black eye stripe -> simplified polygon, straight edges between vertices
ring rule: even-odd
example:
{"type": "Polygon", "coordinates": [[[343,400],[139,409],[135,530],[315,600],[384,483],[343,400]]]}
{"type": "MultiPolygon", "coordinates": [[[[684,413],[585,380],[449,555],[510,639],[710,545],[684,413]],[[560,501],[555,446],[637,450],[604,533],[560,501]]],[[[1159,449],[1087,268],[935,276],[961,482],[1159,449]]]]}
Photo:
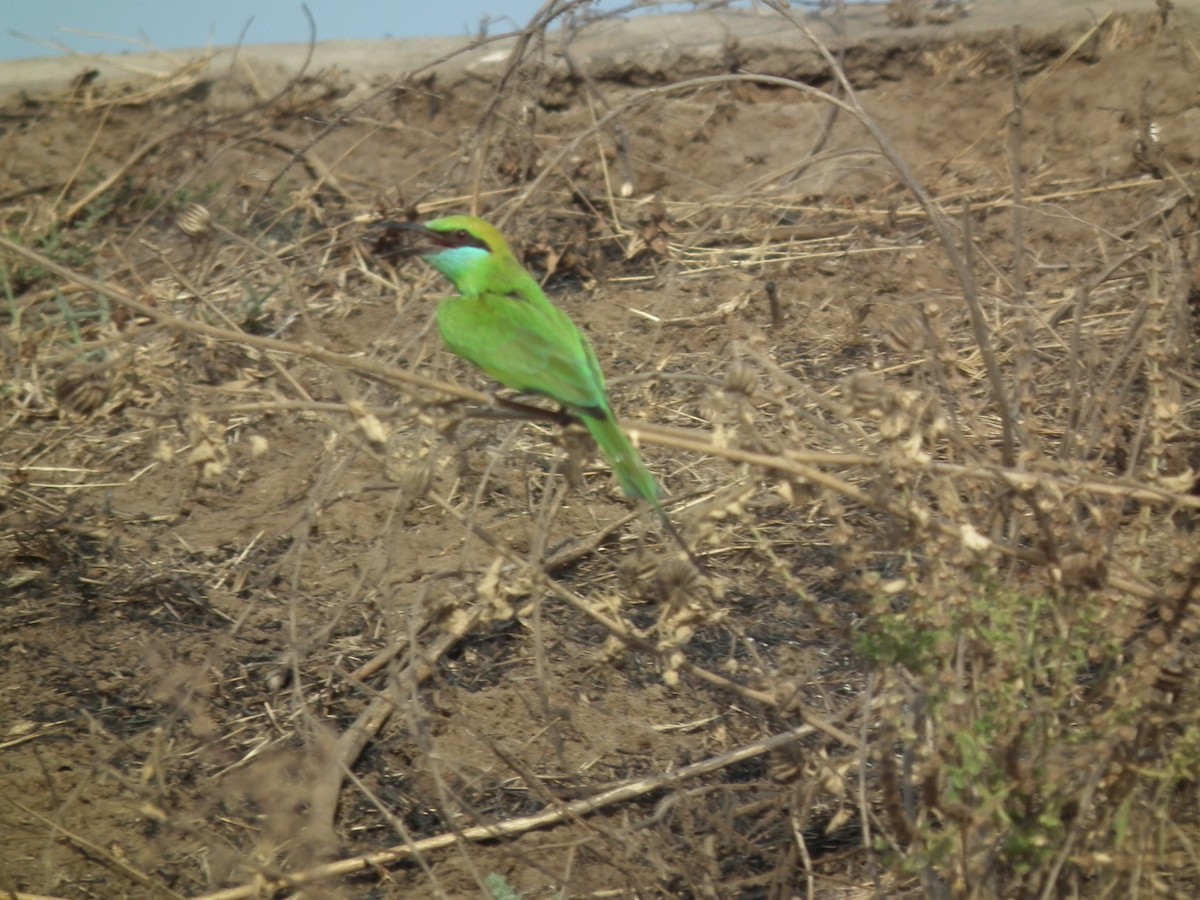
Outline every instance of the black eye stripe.
{"type": "Polygon", "coordinates": [[[491,248],[482,240],[473,235],[465,229],[457,229],[447,235],[447,243],[454,246],[467,247],[467,246],[490,251],[491,248]]]}

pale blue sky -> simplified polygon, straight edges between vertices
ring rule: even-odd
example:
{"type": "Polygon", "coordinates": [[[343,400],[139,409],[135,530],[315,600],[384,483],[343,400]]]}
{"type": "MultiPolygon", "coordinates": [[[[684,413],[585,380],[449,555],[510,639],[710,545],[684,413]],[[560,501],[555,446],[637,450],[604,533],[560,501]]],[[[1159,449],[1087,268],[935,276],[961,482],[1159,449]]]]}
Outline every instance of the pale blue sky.
{"type": "MultiPolygon", "coordinates": [[[[118,53],[138,49],[137,41],[159,49],[182,49],[234,45],[245,27],[247,43],[305,42],[310,32],[299,0],[202,0],[198,2],[174,2],[170,0],[6,0],[0,13],[0,60],[57,55],[56,43],[80,52],[118,53]],[[113,37],[107,40],[79,32],[97,33],[113,37]],[[12,32],[24,34],[38,42],[29,41],[12,32]]],[[[318,39],[405,37],[477,33],[484,15],[507,15],[523,25],[542,4],[541,0],[306,0],[315,21],[318,39]]],[[[500,21],[490,27],[492,32],[511,30],[513,21],[500,21]]]]}
{"type": "MultiPolygon", "coordinates": [[[[248,22],[245,43],[304,42],[308,37],[308,25],[299,0],[200,0],[194,3],[171,0],[0,0],[0,60],[59,55],[68,51],[118,53],[148,48],[185,49],[234,45],[248,22]]],[[[508,31],[525,24],[543,4],[543,0],[306,0],[316,22],[318,41],[340,38],[378,39],[388,37],[477,35],[484,17],[491,16],[490,33],[508,31]]],[[[594,4],[597,9],[612,10],[631,6],[631,0],[599,0],[594,4]]],[[[673,9],[689,8],[691,4],[675,3],[673,9]]]]}

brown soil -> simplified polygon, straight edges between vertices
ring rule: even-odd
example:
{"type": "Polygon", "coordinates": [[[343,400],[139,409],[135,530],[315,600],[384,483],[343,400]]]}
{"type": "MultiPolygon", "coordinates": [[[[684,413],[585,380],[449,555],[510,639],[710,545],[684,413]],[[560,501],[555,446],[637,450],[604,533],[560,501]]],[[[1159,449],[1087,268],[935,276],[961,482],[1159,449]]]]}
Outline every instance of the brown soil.
{"type": "MultiPolygon", "coordinates": [[[[1073,798],[1052,855],[1019,858],[943,761],[898,771],[890,747],[963,747],[913,711],[935,686],[1011,677],[999,649],[964,658],[956,603],[968,596],[1050,597],[1040,625],[1051,645],[1083,598],[1105,604],[1098,629],[1125,642],[1081,667],[1071,702],[1100,721],[1129,685],[1192,669],[1187,610],[1195,385],[1186,306],[1195,261],[1198,33],[1163,28],[1150,16],[1106,19],[1082,45],[1044,37],[1022,50],[1020,138],[1010,128],[1014,91],[1006,38],[928,44],[898,61],[882,49],[847,63],[863,105],[944,211],[969,260],[1004,378],[1028,402],[1019,459],[1003,460],[1002,425],[959,279],[927,215],[862,126],[819,99],[786,86],[741,81],[684,90],[549,81],[532,62],[503,88],[406,83],[349,106],[334,75],[257,104],[244,83],[200,81],[8,103],[0,142],[4,235],[71,270],[65,274],[4,252],[4,390],[0,397],[0,890],[69,897],[243,896],[323,863],[385,853],[305,889],[311,897],[470,897],[495,875],[522,897],[966,896],[972,872],[982,897],[1138,883],[1186,896],[1196,884],[1194,844],[1130,849],[1091,798],[1134,774],[1058,746],[1025,771],[1021,735],[983,741],[1037,818],[1052,778],[1073,798]],[[444,351],[430,317],[442,286],[423,264],[383,253],[366,221],[467,209],[478,201],[595,344],[620,416],[644,427],[643,453],[673,498],[667,508],[709,571],[696,574],[650,517],[637,517],[577,429],[504,416],[442,386],[493,391],[486,378],[444,351]],[[596,812],[566,806],[629,780],[660,775],[799,727],[795,742],[617,801],[596,812]],[[884,652],[878,623],[904,606],[937,648],[927,664],[884,652]],[[1059,493],[1008,501],[990,471],[1042,470],[1059,493]],[[463,832],[545,810],[562,821],[486,841],[463,832]],[[1146,408],[1171,397],[1178,427],[1159,442],[1146,408]],[[1176,498],[1141,519],[1131,483],[1176,498]],[[1060,487],[1076,475],[1111,486],[1108,495],[1060,487]],[[1139,344],[1138,315],[1175,355],[1139,344]],[[71,272],[96,278],[149,311],[104,295],[71,272]],[[1013,552],[972,546],[964,524],[1013,552]],[[1148,676],[1137,638],[1162,648],[1148,676]],[[1153,319],[1157,295],[1184,318],[1153,319]],[[926,530],[916,505],[952,527],[926,530]],[[962,852],[937,849],[952,831],[962,852]]],[[[1168,713],[1129,725],[1165,759],[1184,728],[1168,713]]],[[[1197,836],[1188,814],[1146,788],[1125,811],[1163,810],[1175,834],[1197,836]]]]}

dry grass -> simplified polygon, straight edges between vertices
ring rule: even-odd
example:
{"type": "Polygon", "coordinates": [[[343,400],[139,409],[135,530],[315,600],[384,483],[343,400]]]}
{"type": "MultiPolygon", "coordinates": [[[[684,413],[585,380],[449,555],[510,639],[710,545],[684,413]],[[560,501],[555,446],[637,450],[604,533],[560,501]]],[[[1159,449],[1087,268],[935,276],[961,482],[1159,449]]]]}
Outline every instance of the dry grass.
{"type": "Polygon", "coordinates": [[[13,781],[0,826],[21,838],[0,867],[0,891],[113,896],[398,896],[928,897],[1191,896],[1198,890],[1196,592],[1195,162],[1148,130],[1171,106],[1148,98],[1128,115],[1121,168],[1087,156],[1054,162],[1053,114],[1090,79],[1131,77],[1192,58],[1188,36],[1109,19],[1052,58],[993,72],[971,53],[957,74],[991,103],[976,130],[934,154],[884,99],[841,79],[833,95],[779,76],[719,75],[644,89],[556,80],[542,61],[552,3],[524,33],[495,92],[444,96],[419,74],[343,107],[335,83],[305,82],[220,116],[195,100],[199,68],[134,94],[89,93],[23,112],[4,175],[33,187],[8,192],[0,244],[6,384],[0,399],[0,559],[4,559],[5,755],[13,781]],[[439,289],[418,265],[391,265],[365,226],[381,214],[480,208],[506,228],[529,262],[593,334],[626,420],[674,497],[669,510],[707,571],[698,572],[620,497],[562,417],[492,398],[485,381],[441,352],[425,299],[439,289]],[[70,164],[30,163],[26,134],[75,147],[70,164]],[[1110,69],[1082,76],[1070,68],[1085,43],[1110,69]]]}

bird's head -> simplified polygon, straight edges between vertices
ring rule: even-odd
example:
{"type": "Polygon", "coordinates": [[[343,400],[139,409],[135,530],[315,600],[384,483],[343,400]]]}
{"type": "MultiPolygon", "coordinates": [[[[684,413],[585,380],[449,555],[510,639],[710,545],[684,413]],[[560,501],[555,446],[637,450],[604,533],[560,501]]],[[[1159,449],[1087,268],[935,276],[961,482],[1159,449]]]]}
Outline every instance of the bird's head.
{"type": "Polygon", "coordinates": [[[417,250],[418,255],[451,281],[463,296],[474,296],[484,291],[507,293],[517,288],[519,280],[530,278],[517,261],[507,243],[497,229],[483,219],[465,215],[456,215],[436,219],[423,223],[383,223],[383,227],[407,230],[426,240],[426,246],[417,250]]]}

